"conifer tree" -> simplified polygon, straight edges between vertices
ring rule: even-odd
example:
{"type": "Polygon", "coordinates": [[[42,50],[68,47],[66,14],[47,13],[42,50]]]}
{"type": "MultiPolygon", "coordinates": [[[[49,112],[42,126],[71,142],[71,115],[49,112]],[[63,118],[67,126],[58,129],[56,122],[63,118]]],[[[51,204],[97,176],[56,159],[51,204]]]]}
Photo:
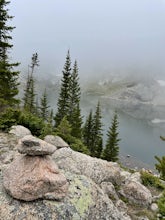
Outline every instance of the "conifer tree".
{"type": "Polygon", "coordinates": [[[62,73],[63,73],[63,77],[61,81],[61,87],[59,96],[57,104],[58,107],[57,112],[54,119],[55,121],[55,125],[57,128],[63,118],[66,116],[68,116],[70,104],[70,87],[71,69],[71,62],[69,50],[66,57],[66,59],[65,64],[62,73]]]}
{"type": "Polygon", "coordinates": [[[19,71],[14,71],[14,67],[18,66],[20,64],[16,63],[10,63],[9,58],[8,54],[10,50],[13,46],[14,45],[10,44],[10,40],[12,40],[12,38],[10,34],[14,28],[14,27],[9,26],[7,25],[8,21],[12,19],[13,17],[8,14],[8,9],[6,9],[6,7],[10,2],[11,1],[1,0],[0,3],[0,109],[1,111],[7,107],[11,106],[12,107],[19,103],[19,100],[15,97],[18,93],[18,84],[19,86],[18,79],[19,71]]]}
{"type": "Polygon", "coordinates": [[[69,135],[70,137],[71,133],[71,129],[72,130],[71,126],[68,121],[66,116],[64,116],[64,117],[61,121],[57,128],[55,130],[57,134],[58,135],[65,139],[67,139],[69,135]]]}
{"type": "Polygon", "coordinates": [[[26,83],[26,87],[24,91],[24,95],[23,100],[24,104],[23,105],[25,110],[31,112],[31,113],[35,113],[36,112],[36,108],[35,97],[36,96],[35,91],[35,83],[33,74],[34,72],[34,68],[39,66],[38,55],[39,54],[35,53],[32,55],[30,69],[31,69],[30,73],[28,72],[27,82],[26,83]]]}
{"type": "Polygon", "coordinates": [[[70,80],[70,86],[69,90],[70,94],[69,101],[69,111],[68,120],[72,127],[72,136],[79,138],[81,138],[82,134],[82,130],[81,125],[82,127],[82,121],[80,105],[80,95],[81,95],[79,82],[78,71],[77,61],[75,61],[73,68],[73,69],[70,80]]]}
{"type": "Polygon", "coordinates": [[[48,121],[49,119],[49,110],[48,110],[50,106],[48,104],[47,94],[46,89],[45,89],[40,101],[40,113],[41,117],[44,121],[48,121]]]}
{"type": "Polygon", "coordinates": [[[54,112],[53,114],[53,110],[52,108],[49,114],[49,118],[48,121],[52,126],[53,124],[53,118],[54,112]]]}
{"type": "Polygon", "coordinates": [[[93,148],[93,138],[94,140],[93,131],[93,114],[92,110],[91,110],[87,118],[86,117],[86,121],[83,128],[83,141],[84,145],[85,145],[88,147],[90,154],[93,148]]]}
{"type": "Polygon", "coordinates": [[[114,161],[114,162],[118,160],[119,150],[119,146],[118,144],[120,140],[118,137],[119,132],[118,134],[117,130],[119,122],[118,121],[118,117],[116,113],[115,112],[112,122],[112,124],[107,133],[107,139],[105,149],[103,151],[102,158],[108,161],[114,161]]]}
{"type": "Polygon", "coordinates": [[[94,114],[93,121],[93,146],[91,150],[91,155],[95,157],[99,157],[101,156],[102,148],[102,121],[100,120],[102,120],[100,104],[99,101],[96,108],[95,116],[94,114]]]}

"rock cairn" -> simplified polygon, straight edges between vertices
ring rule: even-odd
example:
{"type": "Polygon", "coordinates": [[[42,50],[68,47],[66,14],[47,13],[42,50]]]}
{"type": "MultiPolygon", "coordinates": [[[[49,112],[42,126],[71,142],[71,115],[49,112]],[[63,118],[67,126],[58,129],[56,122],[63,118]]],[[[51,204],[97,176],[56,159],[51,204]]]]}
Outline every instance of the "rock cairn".
{"type": "Polygon", "coordinates": [[[19,140],[18,151],[21,155],[18,156],[9,166],[5,171],[3,177],[3,183],[4,187],[8,193],[13,197],[20,200],[28,201],[32,201],[38,199],[62,200],[65,197],[68,190],[68,183],[65,177],[59,170],[57,166],[54,162],[50,156],[55,152],[57,148],[53,145],[46,142],[31,135],[28,135],[19,140]]]}

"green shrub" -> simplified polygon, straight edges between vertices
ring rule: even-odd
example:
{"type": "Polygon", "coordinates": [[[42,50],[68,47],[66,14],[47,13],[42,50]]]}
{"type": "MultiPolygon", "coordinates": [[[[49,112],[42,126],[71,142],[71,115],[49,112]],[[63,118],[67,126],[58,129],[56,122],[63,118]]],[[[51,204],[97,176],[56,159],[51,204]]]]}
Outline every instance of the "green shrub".
{"type": "Polygon", "coordinates": [[[59,136],[65,140],[73,150],[87,154],[89,154],[89,150],[87,148],[82,142],[81,140],[77,138],[72,136],[71,134],[72,130],[72,128],[68,121],[66,117],[64,117],[61,121],[59,125],[55,130],[55,134],[59,136]]]}
{"type": "Polygon", "coordinates": [[[163,195],[158,201],[158,205],[160,214],[163,216],[165,216],[165,190],[163,194],[163,195]]]}
{"type": "Polygon", "coordinates": [[[72,143],[71,141],[70,146],[73,150],[84,153],[89,155],[90,153],[88,149],[82,142],[80,139],[76,138],[73,137],[72,139],[72,143]]]}
{"type": "Polygon", "coordinates": [[[18,121],[18,124],[23,126],[29,129],[33,135],[40,136],[42,134],[42,130],[45,125],[46,125],[44,121],[42,119],[35,115],[31,113],[26,111],[22,111],[18,121]]]}
{"type": "Polygon", "coordinates": [[[164,189],[165,189],[165,185],[162,183],[161,182],[159,178],[147,172],[142,171],[141,173],[141,177],[143,185],[148,186],[156,187],[156,188],[161,190],[164,189]]]}
{"type": "Polygon", "coordinates": [[[164,156],[161,158],[160,158],[156,156],[155,155],[155,159],[159,162],[156,164],[155,165],[156,169],[157,169],[161,176],[164,181],[165,179],[165,156],[164,156]]]}
{"type": "Polygon", "coordinates": [[[17,109],[7,108],[5,111],[0,114],[0,129],[6,131],[13,125],[16,125],[18,123],[21,113],[21,111],[17,109]]]}
{"type": "Polygon", "coordinates": [[[45,123],[45,124],[41,130],[41,133],[39,137],[42,139],[47,135],[55,135],[54,129],[52,125],[53,124],[47,123],[45,123]]]}
{"type": "Polygon", "coordinates": [[[21,125],[27,128],[31,131],[33,135],[39,136],[44,133],[46,133],[46,130],[51,130],[50,129],[50,128],[48,129],[48,125],[42,119],[35,115],[29,112],[25,111],[21,111],[20,109],[15,109],[9,108],[4,111],[4,112],[0,114],[0,129],[4,131],[8,131],[11,127],[13,125],[21,125]]]}
{"type": "Polygon", "coordinates": [[[66,119],[64,116],[64,118],[61,122],[59,126],[54,130],[53,126],[49,123],[44,122],[43,119],[42,119],[35,115],[27,111],[21,111],[20,109],[16,109],[8,108],[4,112],[0,114],[0,128],[1,130],[5,130],[7,131],[13,125],[21,125],[29,129],[33,135],[38,136],[41,138],[46,137],[44,136],[52,134],[54,135],[58,135],[64,139],[70,146],[73,150],[81,152],[87,154],[89,154],[89,150],[87,148],[82,142],[80,139],[76,138],[71,135],[71,131],[72,129],[69,123],[66,119]]]}

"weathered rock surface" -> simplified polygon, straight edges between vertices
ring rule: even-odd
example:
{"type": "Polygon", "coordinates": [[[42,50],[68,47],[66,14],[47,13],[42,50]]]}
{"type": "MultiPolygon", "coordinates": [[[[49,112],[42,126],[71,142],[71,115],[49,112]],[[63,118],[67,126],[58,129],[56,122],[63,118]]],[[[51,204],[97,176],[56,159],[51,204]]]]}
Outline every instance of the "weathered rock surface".
{"type": "Polygon", "coordinates": [[[127,205],[121,200],[120,199],[116,202],[116,206],[120,212],[121,211],[123,213],[127,213],[128,209],[127,205]]]}
{"type": "Polygon", "coordinates": [[[22,138],[27,135],[31,135],[31,131],[28,129],[20,125],[15,125],[17,126],[12,126],[9,132],[11,134],[13,134],[20,138],[22,138]]]}
{"type": "Polygon", "coordinates": [[[55,146],[44,141],[31,135],[28,135],[19,140],[18,149],[18,151],[19,153],[33,156],[48,155],[49,155],[53,154],[56,150],[57,148],[55,146]]]}
{"type": "Polygon", "coordinates": [[[0,174],[0,219],[11,220],[15,219],[16,220],[24,219],[25,220],[96,220],[131,220],[129,216],[121,214],[118,210],[107,196],[103,192],[93,181],[86,177],[82,175],[78,175],[67,172],[65,174],[70,183],[66,197],[62,201],[44,200],[38,200],[34,202],[22,202],[18,200],[12,199],[4,192],[1,184],[2,180],[1,181],[2,176],[0,174]]]}
{"type": "Polygon", "coordinates": [[[125,184],[123,185],[121,190],[120,191],[121,195],[128,199],[129,202],[148,207],[151,203],[152,201],[152,197],[151,193],[145,186],[138,182],[133,181],[129,181],[125,184]]]}
{"type": "Polygon", "coordinates": [[[81,174],[86,176],[92,179],[96,184],[100,184],[103,182],[111,182],[117,185],[120,181],[120,166],[116,163],[112,162],[108,162],[97,158],[93,158],[87,155],[77,152],[76,152],[69,148],[62,148],[58,150],[57,150],[55,154],[52,155],[52,156],[59,167],[61,169],[66,170],[64,171],[69,171],[76,174],[81,174]]]}
{"type": "Polygon", "coordinates": [[[62,137],[52,135],[49,135],[45,136],[44,140],[48,143],[49,143],[56,146],[57,148],[68,147],[70,146],[61,138],[62,137]]]}
{"type": "Polygon", "coordinates": [[[26,201],[30,201],[41,198],[50,199],[60,200],[65,196],[67,191],[68,185],[67,181],[64,175],[60,173],[55,163],[47,156],[43,157],[39,157],[23,156],[22,155],[12,162],[8,168],[4,173],[3,183],[6,190],[12,197],[22,200],[26,201]]]}
{"type": "Polygon", "coordinates": [[[116,192],[114,185],[110,182],[102,182],[101,185],[101,187],[104,193],[108,195],[109,198],[113,201],[115,201],[119,199],[119,198],[116,192]]]}

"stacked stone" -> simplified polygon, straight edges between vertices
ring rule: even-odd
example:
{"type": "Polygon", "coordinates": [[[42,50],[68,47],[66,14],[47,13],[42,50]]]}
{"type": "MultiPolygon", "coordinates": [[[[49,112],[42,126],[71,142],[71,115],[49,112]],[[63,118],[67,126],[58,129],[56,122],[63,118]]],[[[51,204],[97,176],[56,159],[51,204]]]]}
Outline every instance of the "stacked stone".
{"type": "Polygon", "coordinates": [[[59,200],[63,199],[66,195],[68,188],[68,183],[65,177],[59,170],[57,166],[54,162],[50,156],[57,150],[56,146],[55,146],[44,141],[31,135],[28,135],[19,140],[18,151],[21,155],[16,158],[9,166],[4,173],[3,181],[4,187],[9,194],[14,198],[26,201],[30,201],[38,199],[44,199],[59,200]]]}

